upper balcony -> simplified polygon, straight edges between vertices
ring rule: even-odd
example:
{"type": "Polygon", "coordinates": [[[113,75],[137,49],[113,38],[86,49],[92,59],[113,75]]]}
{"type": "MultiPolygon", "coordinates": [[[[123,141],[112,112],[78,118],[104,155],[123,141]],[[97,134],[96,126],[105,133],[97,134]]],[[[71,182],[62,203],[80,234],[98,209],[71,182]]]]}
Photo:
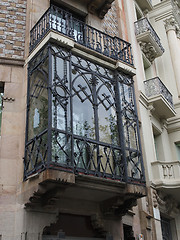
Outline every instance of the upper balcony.
{"type": "Polygon", "coordinates": [[[156,187],[157,189],[161,189],[162,191],[168,195],[172,195],[180,202],[179,192],[180,188],[180,163],[179,161],[167,162],[161,161],[157,161],[152,163],[153,177],[153,183],[156,187]]]}
{"type": "Polygon", "coordinates": [[[147,10],[150,11],[151,11],[153,7],[152,4],[152,0],[136,0],[137,3],[142,10],[143,11],[147,10]]]}
{"type": "Polygon", "coordinates": [[[147,18],[143,18],[135,22],[135,32],[138,42],[140,42],[140,46],[142,51],[148,60],[151,62],[157,57],[161,56],[164,52],[164,49],[161,44],[160,39],[157,34],[156,32],[151,25],[147,18]]]}
{"type": "Polygon", "coordinates": [[[71,13],[67,12],[66,11],[55,6],[51,6],[44,14],[36,24],[33,28],[30,33],[30,51],[32,51],[45,37],[50,31],[56,32],[57,33],[63,35],[72,40],[77,44],[79,44],[98,53],[102,54],[107,57],[109,57],[115,60],[119,60],[129,65],[133,66],[133,58],[131,50],[131,44],[117,37],[113,37],[102,32],[96,29],[73,17],[71,13]]]}
{"type": "Polygon", "coordinates": [[[153,104],[154,109],[154,113],[160,118],[164,118],[166,119],[175,116],[175,111],[174,111],[172,95],[167,88],[160,79],[159,77],[157,77],[144,81],[145,87],[145,93],[149,100],[149,103],[153,104]]]}

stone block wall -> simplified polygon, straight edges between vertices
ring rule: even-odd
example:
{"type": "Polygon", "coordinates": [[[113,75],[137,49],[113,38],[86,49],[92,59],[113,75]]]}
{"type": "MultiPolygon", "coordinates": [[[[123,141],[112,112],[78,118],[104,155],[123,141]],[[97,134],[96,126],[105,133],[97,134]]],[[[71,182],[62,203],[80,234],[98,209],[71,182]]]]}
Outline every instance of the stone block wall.
{"type": "Polygon", "coordinates": [[[12,58],[19,59],[23,59],[24,57],[25,34],[26,16],[26,0],[1,0],[0,3],[0,57],[12,58]]]}

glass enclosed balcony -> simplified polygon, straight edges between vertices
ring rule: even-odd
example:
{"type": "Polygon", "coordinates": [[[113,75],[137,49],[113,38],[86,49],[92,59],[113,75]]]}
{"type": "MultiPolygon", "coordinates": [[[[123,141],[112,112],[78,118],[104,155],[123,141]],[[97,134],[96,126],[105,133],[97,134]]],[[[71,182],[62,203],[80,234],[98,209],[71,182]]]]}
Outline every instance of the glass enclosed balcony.
{"type": "Polygon", "coordinates": [[[33,58],[29,64],[29,81],[27,107],[27,126],[25,156],[24,164],[25,168],[25,179],[34,174],[37,174],[46,169],[54,169],[73,173],[79,175],[87,175],[102,178],[106,178],[123,182],[131,182],[139,184],[145,184],[144,172],[139,135],[138,121],[135,103],[133,81],[132,77],[117,70],[111,70],[74,54],[70,51],[50,43],[33,58]]]}
{"type": "Polygon", "coordinates": [[[67,37],[71,39],[76,43],[95,51],[106,56],[116,60],[119,60],[133,66],[133,59],[131,51],[131,44],[117,37],[113,37],[106,34],[88,25],[81,21],[76,18],[74,18],[72,14],[66,11],[55,6],[51,6],[44,14],[36,24],[33,28],[30,33],[30,51],[32,51],[37,45],[50,31],[54,31],[67,37]]]}

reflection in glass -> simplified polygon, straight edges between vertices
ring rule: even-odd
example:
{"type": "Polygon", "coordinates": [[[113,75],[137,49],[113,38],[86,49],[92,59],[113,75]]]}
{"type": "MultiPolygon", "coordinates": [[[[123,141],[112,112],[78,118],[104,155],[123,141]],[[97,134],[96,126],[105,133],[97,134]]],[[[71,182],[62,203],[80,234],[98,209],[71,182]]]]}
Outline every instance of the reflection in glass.
{"type": "Polygon", "coordinates": [[[28,127],[28,137],[29,141],[31,139],[42,132],[46,129],[47,129],[48,123],[48,102],[47,81],[47,73],[41,69],[41,70],[38,69],[31,75],[30,80],[31,85],[30,88],[31,93],[30,98],[30,105],[28,117],[28,122],[29,126],[28,127]]]}

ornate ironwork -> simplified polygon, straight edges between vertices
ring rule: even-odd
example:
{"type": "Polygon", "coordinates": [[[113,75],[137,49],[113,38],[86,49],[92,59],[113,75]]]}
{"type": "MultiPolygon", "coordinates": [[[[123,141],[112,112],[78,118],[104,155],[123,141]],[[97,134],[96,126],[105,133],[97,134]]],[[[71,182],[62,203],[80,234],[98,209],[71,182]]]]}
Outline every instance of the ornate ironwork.
{"type": "Polygon", "coordinates": [[[111,70],[101,66],[79,56],[75,55],[63,48],[49,44],[49,51],[43,50],[29,63],[29,79],[26,146],[25,157],[25,178],[35,172],[41,171],[45,168],[53,168],[78,174],[84,174],[140,184],[145,184],[144,173],[139,135],[138,122],[134,96],[134,90],[132,77],[116,70],[111,70]],[[49,52],[48,56],[41,52],[49,52]]]}
{"type": "Polygon", "coordinates": [[[168,102],[173,108],[173,100],[172,95],[167,88],[160,79],[159,77],[157,77],[144,81],[145,87],[145,92],[148,98],[149,97],[157,95],[162,94],[164,98],[168,101],[168,102]]]}
{"type": "Polygon", "coordinates": [[[147,18],[143,18],[139,20],[134,23],[135,25],[135,34],[138,35],[146,32],[149,31],[151,35],[159,46],[163,53],[165,51],[163,47],[162,46],[160,39],[156,32],[150,23],[147,18]]]}
{"type": "Polygon", "coordinates": [[[131,44],[117,37],[113,37],[106,34],[94,28],[75,18],[74,18],[72,14],[62,9],[52,5],[44,14],[32,29],[30,33],[30,51],[32,51],[35,47],[47,33],[49,30],[53,30],[67,36],[71,38],[76,42],[84,46],[102,54],[111,58],[122,61],[131,65],[133,65],[133,58],[131,50],[131,44]]]}

